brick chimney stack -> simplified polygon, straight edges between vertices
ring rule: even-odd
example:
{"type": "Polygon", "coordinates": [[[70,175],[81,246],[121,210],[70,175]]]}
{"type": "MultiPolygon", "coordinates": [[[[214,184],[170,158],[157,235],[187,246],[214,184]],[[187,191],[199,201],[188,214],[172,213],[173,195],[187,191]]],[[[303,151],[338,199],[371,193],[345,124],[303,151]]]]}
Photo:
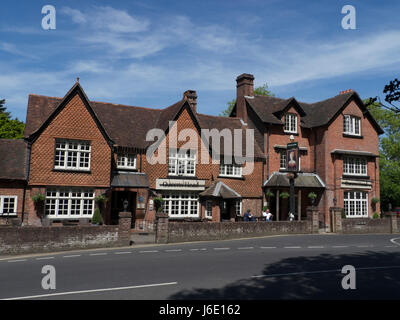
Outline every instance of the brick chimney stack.
{"type": "Polygon", "coordinates": [[[347,89],[349,90],[340,91],[340,94],[345,94],[351,92],[353,92],[353,89],[347,89]]]}
{"type": "Polygon", "coordinates": [[[188,101],[188,102],[192,109],[195,114],[197,111],[197,94],[195,90],[188,90],[184,92],[184,100],[188,101]]]}
{"type": "Polygon", "coordinates": [[[237,102],[236,116],[240,118],[246,123],[247,123],[247,111],[246,102],[244,97],[247,96],[254,96],[254,76],[250,74],[245,74],[245,73],[240,75],[236,78],[237,86],[237,91],[236,104],[237,102]]]}

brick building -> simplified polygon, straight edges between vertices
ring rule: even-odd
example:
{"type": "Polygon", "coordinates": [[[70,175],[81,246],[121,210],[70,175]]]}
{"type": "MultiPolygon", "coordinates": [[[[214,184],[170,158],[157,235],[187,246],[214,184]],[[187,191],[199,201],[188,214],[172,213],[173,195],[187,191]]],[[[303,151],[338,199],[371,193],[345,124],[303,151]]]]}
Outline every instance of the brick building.
{"type": "Polygon", "coordinates": [[[370,216],[374,213],[371,204],[372,197],[379,197],[378,134],[383,133],[355,92],[346,92],[327,100],[312,104],[302,103],[293,98],[288,99],[254,96],[253,75],[243,74],[237,78],[237,102],[230,117],[212,116],[198,113],[196,91],[187,90],[180,101],[162,110],[90,101],[78,81],[63,98],[29,95],[24,141],[0,141],[0,152],[7,156],[0,158],[0,220],[17,218],[31,225],[41,225],[43,221],[84,220],[92,218],[96,205],[96,197],[104,195],[108,200],[100,206],[104,221],[108,224],[118,223],[118,213],[126,209],[133,213],[132,227],[141,230],[151,228],[155,218],[154,197],[163,196],[164,210],[172,220],[234,221],[248,209],[260,216],[263,205],[268,205],[278,220],[285,220],[288,214],[288,200],[279,196],[288,190],[288,180],[282,169],[286,166],[285,149],[288,142],[298,142],[300,149],[300,172],[295,180],[296,196],[296,215],[300,219],[305,217],[305,209],[309,204],[308,193],[312,191],[318,194],[317,203],[321,213],[321,226],[329,226],[329,209],[336,200],[338,206],[344,207],[348,216],[370,216]],[[207,139],[203,134],[213,129],[223,137],[223,132],[234,140],[221,139],[219,144],[213,144],[220,136],[207,139]],[[31,197],[43,195],[46,200],[34,203],[31,197]],[[247,129],[254,129],[254,139],[247,139],[247,129]],[[41,221],[42,216],[49,218],[41,221]]]}
{"type": "Polygon", "coordinates": [[[332,98],[311,104],[298,101],[294,98],[284,99],[254,95],[253,76],[249,74],[242,74],[237,79],[237,102],[232,112],[232,116],[241,117],[248,127],[255,129],[255,138],[266,157],[263,180],[263,185],[266,195],[265,200],[276,214],[277,219],[287,219],[289,208],[289,200],[281,197],[282,193],[289,191],[289,180],[285,172],[287,159],[286,147],[289,142],[297,142],[299,147],[299,174],[295,180],[296,212],[298,220],[306,216],[306,207],[311,204],[308,195],[312,192],[317,194],[316,204],[320,213],[320,227],[329,229],[330,225],[329,207],[337,206],[343,208],[347,217],[372,217],[374,212],[380,212],[379,204],[374,207],[371,200],[379,197],[379,167],[378,154],[379,134],[384,133],[369,112],[356,92],[347,90],[332,98]]]}

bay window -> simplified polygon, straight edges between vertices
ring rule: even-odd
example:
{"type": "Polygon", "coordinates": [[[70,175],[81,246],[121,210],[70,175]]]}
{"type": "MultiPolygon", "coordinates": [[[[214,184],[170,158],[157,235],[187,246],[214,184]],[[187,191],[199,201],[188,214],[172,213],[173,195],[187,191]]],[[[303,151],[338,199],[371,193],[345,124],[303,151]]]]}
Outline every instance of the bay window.
{"type": "Polygon", "coordinates": [[[162,194],[163,200],[164,212],[168,213],[169,217],[173,218],[174,217],[178,218],[191,217],[199,217],[199,207],[198,194],[191,192],[167,192],[162,194]]]}
{"type": "Polygon", "coordinates": [[[368,194],[367,192],[355,191],[347,191],[345,192],[344,193],[344,208],[346,216],[347,217],[351,218],[352,217],[368,217],[368,194]]]}
{"type": "Polygon", "coordinates": [[[367,162],[365,158],[351,157],[344,157],[344,166],[343,170],[344,174],[356,175],[365,176],[367,175],[367,162]]]}

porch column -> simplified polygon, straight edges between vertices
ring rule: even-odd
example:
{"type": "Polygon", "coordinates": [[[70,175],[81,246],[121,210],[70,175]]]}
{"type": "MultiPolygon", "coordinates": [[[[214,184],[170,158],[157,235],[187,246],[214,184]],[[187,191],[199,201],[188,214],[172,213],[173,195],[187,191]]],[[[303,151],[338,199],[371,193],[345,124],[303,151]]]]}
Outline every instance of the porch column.
{"type": "Polygon", "coordinates": [[[300,222],[301,218],[301,189],[299,189],[298,192],[298,219],[300,222]]]}
{"type": "Polygon", "coordinates": [[[280,194],[279,188],[276,193],[276,221],[279,221],[279,192],[280,194]]]}

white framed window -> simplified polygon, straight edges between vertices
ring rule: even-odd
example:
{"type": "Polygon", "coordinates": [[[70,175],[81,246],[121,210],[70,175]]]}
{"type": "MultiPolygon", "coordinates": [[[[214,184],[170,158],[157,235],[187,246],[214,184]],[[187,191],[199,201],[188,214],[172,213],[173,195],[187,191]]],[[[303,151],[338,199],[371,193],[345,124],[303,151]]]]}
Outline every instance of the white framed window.
{"type": "Polygon", "coordinates": [[[179,152],[175,150],[171,150],[169,154],[168,169],[168,175],[185,176],[195,176],[196,157],[196,153],[192,150],[180,150],[179,152]]]}
{"type": "Polygon", "coordinates": [[[297,116],[296,114],[288,113],[285,116],[285,124],[284,131],[290,133],[297,133],[297,116]]]}
{"type": "Polygon", "coordinates": [[[358,175],[362,176],[366,176],[367,174],[367,162],[365,158],[351,157],[344,157],[344,166],[343,170],[344,174],[358,175]]]}
{"type": "Polygon", "coordinates": [[[90,171],[91,146],[89,141],[68,140],[56,139],[55,150],[55,159],[54,168],[57,169],[65,170],[90,171]]]}
{"type": "Polygon", "coordinates": [[[344,192],[344,206],[346,217],[368,217],[368,194],[367,192],[355,191],[348,191],[344,192]]]}
{"type": "Polygon", "coordinates": [[[227,164],[221,163],[220,166],[220,170],[219,174],[220,176],[235,177],[242,177],[242,166],[237,164],[227,164]]]}
{"type": "Polygon", "coordinates": [[[162,194],[163,200],[164,212],[168,213],[169,217],[181,218],[190,217],[199,217],[199,207],[198,194],[191,192],[167,192],[162,194]]]}
{"type": "Polygon", "coordinates": [[[280,153],[280,169],[286,169],[286,150],[282,150],[278,153],[280,153]]]}
{"type": "Polygon", "coordinates": [[[346,134],[352,135],[356,135],[360,136],[361,134],[361,120],[359,117],[348,115],[344,115],[344,128],[343,132],[346,134]]]}
{"type": "Polygon", "coordinates": [[[45,212],[48,217],[56,219],[65,218],[71,219],[80,218],[90,218],[94,215],[95,199],[95,194],[93,190],[87,190],[71,188],[51,188],[46,190],[46,197],[45,212]]]}
{"type": "Polygon", "coordinates": [[[205,206],[205,217],[209,219],[212,219],[212,202],[211,200],[207,200],[205,206]]]}
{"type": "Polygon", "coordinates": [[[240,200],[236,200],[234,204],[235,210],[235,212],[236,216],[240,216],[242,213],[242,201],[240,200]]]}
{"type": "Polygon", "coordinates": [[[17,214],[17,203],[18,197],[16,196],[11,196],[5,195],[7,196],[0,196],[0,216],[16,216],[17,214]]]}
{"type": "Polygon", "coordinates": [[[136,169],[137,156],[134,154],[118,154],[117,157],[117,168],[120,169],[136,169]]]}

